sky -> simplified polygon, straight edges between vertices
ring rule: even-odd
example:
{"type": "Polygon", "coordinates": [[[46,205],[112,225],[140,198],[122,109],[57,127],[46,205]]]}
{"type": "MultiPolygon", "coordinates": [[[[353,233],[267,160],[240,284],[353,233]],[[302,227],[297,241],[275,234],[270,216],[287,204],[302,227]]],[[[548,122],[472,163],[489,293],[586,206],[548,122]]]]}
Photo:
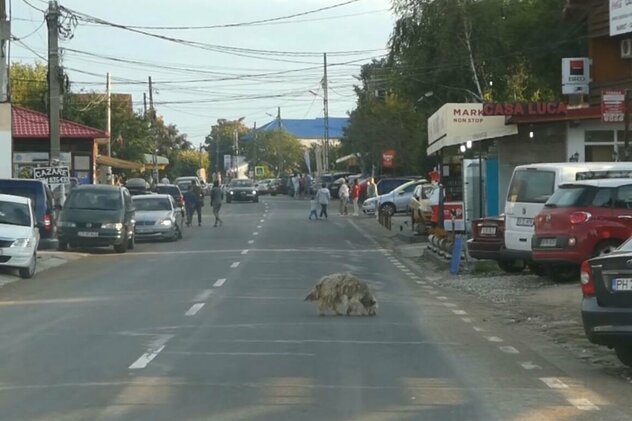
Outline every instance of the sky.
{"type": "MultiPolygon", "coordinates": [[[[321,81],[323,76],[323,51],[328,53],[329,113],[330,117],[343,117],[355,107],[354,85],[362,64],[384,55],[394,22],[390,0],[112,0],[61,0],[59,4],[79,15],[127,27],[154,27],[149,29],[133,28],[139,31],[192,42],[185,45],[120,28],[77,19],[71,38],[61,41],[64,68],[70,78],[73,91],[104,92],[107,72],[111,73],[113,93],[132,93],[136,110],[143,109],[143,92],[148,93],[148,76],[152,77],[155,109],[168,123],[173,124],[195,145],[202,143],[217,119],[236,119],[244,117],[248,126],[265,124],[275,118],[280,106],[282,118],[312,118],[324,116],[321,81]],[[318,12],[263,24],[187,30],[181,27],[222,25],[255,21],[302,13],[348,2],[340,6],[318,12]]],[[[10,62],[43,62],[47,49],[47,31],[43,11],[49,6],[45,0],[10,0],[12,35],[20,40],[10,43],[10,62]]]]}

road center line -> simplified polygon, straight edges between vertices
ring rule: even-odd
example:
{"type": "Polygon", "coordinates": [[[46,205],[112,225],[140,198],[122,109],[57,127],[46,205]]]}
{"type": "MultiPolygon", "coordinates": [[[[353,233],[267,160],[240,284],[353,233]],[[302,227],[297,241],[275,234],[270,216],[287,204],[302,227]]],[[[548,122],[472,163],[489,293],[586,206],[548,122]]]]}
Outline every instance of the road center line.
{"type": "Polygon", "coordinates": [[[248,244],[253,244],[254,242],[254,240],[250,240],[249,239],[248,244]]]}
{"type": "Polygon", "coordinates": [[[453,303],[445,302],[441,303],[446,307],[457,307],[457,304],[453,303]]]}
{"type": "Polygon", "coordinates": [[[163,345],[158,348],[154,350],[151,350],[144,354],[140,357],[133,363],[129,367],[129,369],[142,369],[146,367],[165,347],[165,345],[163,345]]]}
{"type": "Polygon", "coordinates": [[[463,317],[465,318],[461,318],[462,321],[466,323],[472,323],[472,319],[468,317],[463,317]]]}
{"type": "Polygon", "coordinates": [[[220,278],[215,282],[213,286],[216,287],[220,287],[226,282],[226,278],[220,278]]]}
{"type": "Polygon", "coordinates": [[[240,253],[243,255],[244,255],[248,254],[249,250],[247,249],[244,250],[240,253]]]}
{"type": "Polygon", "coordinates": [[[260,222],[263,223],[264,221],[264,219],[261,219],[260,222]]]}
{"type": "Polygon", "coordinates": [[[467,315],[467,312],[463,310],[452,310],[452,312],[456,315],[467,315]]]}
{"type": "Polygon", "coordinates": [[[539,380],[546,384],[549,388],[554,389],[567,389],[569,385],[567,385],[558,378],[554,377],[542,377],[544,378],[539,378],[539,380]]]}
{"type": "Polygon", "coordinates": [[[477,326],[473,326],[473,329],[477,332],[485,332],[485,329],[477,326]]]}
{"type": "Polygon", "coordinates": [[[240,264],[240,262],[233,262],[230,267],[233,268],[237,268],[240,264]]]}
{"type": "Polygon", "coordinates": [[[263,227],[260,225],[258,225],[257,228],[260,229],[263,227]]]}
{"type": "Polygon", "coordinates": [[[495,336],[490,336],[485,338],[490,342],[494,342],[498,343],[503,342],[503,339],[499,337],[495,336]]]}
{"type": "Polygon", "coordinates": [[[500,346],[499,348],[502,352],[510,354],[518,354],[520,353],[515,347],[511,346],[500,346]]]}
{"type": "Polygon", "coordinates": [[[205,303],[197,303],[193,305],[192,305],[190,309],[185,313],[185,316],[194,316],[201,308],[205,306],[205,303]]]}
{"type": "Polygon", "coordinates": [[[446,300],[449,298],[445,296],[439,296],[435,298],[438,298],[436,299],[442,300],[446,300]]]}
{"type": "Polygon", "coordinates": [[[253,236],[256,236],[260,233],[257,232],[253,232],[253,236]]]}
{"type": "Polygon", "coordinates": [[[204,301],[208,299],[211,294],[212,296],[213,291],[210,289],[208,289],[203,291],[199,294],[192,300],[195,302],[199,302],[204,301]]]}
{"type": "Polygon", "coordinates": [[[525,361],[527,362],[520,362],[519,365],[526,370],[533,370],[538,369],[536,370],[541,370],[541,367],[537,365],[530,361],[525,361]]]}

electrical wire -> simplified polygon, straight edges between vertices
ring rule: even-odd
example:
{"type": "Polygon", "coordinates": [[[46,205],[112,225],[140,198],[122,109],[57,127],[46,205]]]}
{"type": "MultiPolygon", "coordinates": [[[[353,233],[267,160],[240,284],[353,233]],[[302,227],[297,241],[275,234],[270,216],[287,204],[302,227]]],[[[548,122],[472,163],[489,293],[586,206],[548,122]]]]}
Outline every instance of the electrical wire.
{"type": "Polygon", "coordinates": [[[33,35],[41,29],[42,27],[46,22],[47,21],[43,20],[42,21],[38,27],[34,30],[26,35],[20,37],[16,36],[13,34],[11,34],[12,40],[22,40],[27,38],[33,35]]]}

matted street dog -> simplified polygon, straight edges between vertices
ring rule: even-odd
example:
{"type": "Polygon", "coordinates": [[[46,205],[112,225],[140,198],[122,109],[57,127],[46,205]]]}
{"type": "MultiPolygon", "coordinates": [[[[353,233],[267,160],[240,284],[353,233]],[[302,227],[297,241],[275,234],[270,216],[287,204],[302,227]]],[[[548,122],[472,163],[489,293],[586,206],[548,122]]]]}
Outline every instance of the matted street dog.
{"type": "Polygon", "coordinates": [[[319,315],[323,316],[327,310],[331,310],[337,315],[361,315],[376,316],[378,306],[376,298],[366,283],[349,273],[334,273],[323,277],[308,294],[304,301],[316,301],[319,309],[319,315]],[[342,312],[338,310],[342,308],[342,312]]]}

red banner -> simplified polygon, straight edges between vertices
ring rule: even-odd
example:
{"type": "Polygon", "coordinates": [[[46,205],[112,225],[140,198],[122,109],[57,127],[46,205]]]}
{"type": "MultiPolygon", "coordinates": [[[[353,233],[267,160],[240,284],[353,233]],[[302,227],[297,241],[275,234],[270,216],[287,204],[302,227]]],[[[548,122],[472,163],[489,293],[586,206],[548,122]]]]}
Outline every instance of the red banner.
{"type": "Polygon", "coordinates": [[[616,90],[602,90],[601,111],[601,121],[605,123],[608,122],[624,122],[625,104],[625,90],[621,89],[616,90]]]}
{"type": "Polygon", "coordinates": [[[394,150],[387,150],[383,152],[382,153],[382,167],[385,168],[392,168],[394,165],[394,160],[396,155],[396,151],[394,150]]]}

